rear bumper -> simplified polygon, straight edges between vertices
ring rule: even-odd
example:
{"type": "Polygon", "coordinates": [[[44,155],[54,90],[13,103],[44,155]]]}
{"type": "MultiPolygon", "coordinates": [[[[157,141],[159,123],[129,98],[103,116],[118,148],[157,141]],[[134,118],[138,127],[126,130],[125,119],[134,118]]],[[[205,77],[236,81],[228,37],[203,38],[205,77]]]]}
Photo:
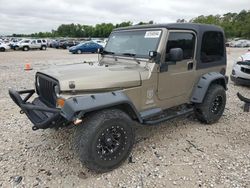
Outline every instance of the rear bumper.
{"type": "Polygon", "coordinates": [[[238,77],[235,77],[231,75],[230,78],[231,80],[237,84],[241,85],[250,86],[250,79],[246,79],[238,77]]]}
{"type": "Polygon", "coordinates": [[[60,114],[60,109],[48,107],[39,97],[35,98],[32,102],[28,102],[28,101],[35,92],[35,90],[30,90],[16,91],[12,89],[9,89],[9,94],[12,99],[21,109],[20,113],[25,113],[30,120],[34,125],[32,128],[33,130],[50,128],[62,126],[67,121],[60,114]],[[21,95],[26,95],[24,98],[21,97],[21,95]]]}

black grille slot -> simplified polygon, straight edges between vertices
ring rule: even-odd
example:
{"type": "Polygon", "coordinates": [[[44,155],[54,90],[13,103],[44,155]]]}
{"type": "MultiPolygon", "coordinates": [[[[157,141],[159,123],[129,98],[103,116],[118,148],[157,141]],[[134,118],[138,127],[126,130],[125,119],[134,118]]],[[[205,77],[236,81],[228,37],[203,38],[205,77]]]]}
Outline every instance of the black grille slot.
{"type": "Polygon", "coordinates": [[[58,84],[57,81],[49,77],[42,75],[37,75],[37,82],[36,84],[38,92],[40,99],[44,102],[49,106],[54,107],[56,106],[56,95],[54,89],[54,87],[58,84]]]}
{"type": "Polygon", "coordinates": [[[250,69],[242,67],[241,66],[241,71],[247,74],[250,74],[250,69]]]}

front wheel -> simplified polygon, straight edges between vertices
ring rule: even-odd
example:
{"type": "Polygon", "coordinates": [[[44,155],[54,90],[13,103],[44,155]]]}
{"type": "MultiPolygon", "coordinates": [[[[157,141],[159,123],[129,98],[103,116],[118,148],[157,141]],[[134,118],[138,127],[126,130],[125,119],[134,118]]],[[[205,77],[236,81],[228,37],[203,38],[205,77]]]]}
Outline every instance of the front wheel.
{"type": "Polygon", "coordinates": [[[0,48],[0,52],[5,52],[5,48],[0,48]]]}
{"type": "Polygon", "coordinates": [[[81,50],[77,50],[77,54],[81,54],[83,52],[81,50]]]}
{"type": "Polygon", "coordinates": [[[29,47],[28,46],[24,46],[26,47],[23,47],[23,51],[29,51],[29,47]]]}
{"type": "Polygon", "coordinates": [[[195,104],[195,114],[198,120],[202,122],[207,124],[211,124],[217,122],[221,117],[224,111],[226,103],[226,93],[224,87],[220,85],[216,84],[212,84],[209,88],[203,101],[201,104],[195,104]]]}
{"type": "Polygon", "coordinates": [[[46,46],[42,46],[41,49],[42,50],[46,50],[46,46]]]}
{"type": "Polygon", "coordinates": [[[131,152],[134,140],[133,123],[131,119],[127,114],[122,111],[115,109],[100,111],[94,114],[90,115],[84,123],[76,128],[75,133],[75,142],[77,151],[80,157],[81,162],[85,164],[88,168],[97,172],[106,172],[111,170],[121,165],[131,152]]]}

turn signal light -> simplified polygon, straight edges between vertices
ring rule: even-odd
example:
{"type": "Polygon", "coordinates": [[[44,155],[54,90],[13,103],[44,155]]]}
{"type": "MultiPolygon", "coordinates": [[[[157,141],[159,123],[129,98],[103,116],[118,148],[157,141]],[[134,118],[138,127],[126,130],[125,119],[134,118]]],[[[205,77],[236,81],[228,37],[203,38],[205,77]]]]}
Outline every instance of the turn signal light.
{"type": "Polygon", "coordinates": [[[63,107],[65,103],[65,99],[61,98],[58,98],[57,101],[57,106],[62,107],[63,107]]]}

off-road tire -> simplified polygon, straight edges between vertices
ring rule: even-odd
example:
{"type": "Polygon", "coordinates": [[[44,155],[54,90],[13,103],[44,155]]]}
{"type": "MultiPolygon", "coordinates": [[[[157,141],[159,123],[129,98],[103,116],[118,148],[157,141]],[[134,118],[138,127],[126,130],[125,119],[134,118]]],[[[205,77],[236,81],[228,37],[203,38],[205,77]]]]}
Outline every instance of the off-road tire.
{"type": "Polygon", "coordinates": [[[91,114],[86,118],[82,124],[77,126],[75,130],[74,139],[75,148],[80,158],[80,161],[84,164],[90,169],[96,172],[106,172],[111,170],[119,166],[126,160],[130,153],[132,149],[134,141],[134,136],[133,125],[134,123],[128,115],[122,111],[117,109],[108,109],[91,114]]]}
{"type": "Polygon", "coordinates": [[[23,49],[23,51],[29,51],[29,47],[28,46],[24,46],[23,49]]]}
{"type": "Polygon", "coordinates": [[[209,88],[203,101],[201,104],[195,104],[195,114],[198,120],[202,122],[202,123],[211,124],[217,122],[221,117],[224,111],[226,103],[226,93],[224,87],[220,85],[216,84],[212,84],[209,88]]]}
{"type": "Polygon", "coordinates": [[[1,47],[3,48],[0,48],[0,52],[5,52],[5,48],[1,47]]]}

